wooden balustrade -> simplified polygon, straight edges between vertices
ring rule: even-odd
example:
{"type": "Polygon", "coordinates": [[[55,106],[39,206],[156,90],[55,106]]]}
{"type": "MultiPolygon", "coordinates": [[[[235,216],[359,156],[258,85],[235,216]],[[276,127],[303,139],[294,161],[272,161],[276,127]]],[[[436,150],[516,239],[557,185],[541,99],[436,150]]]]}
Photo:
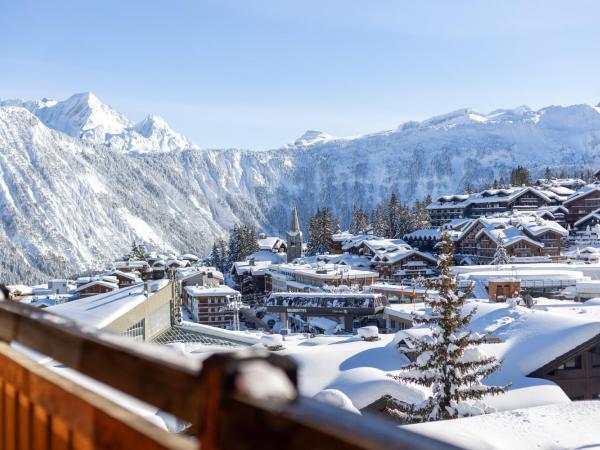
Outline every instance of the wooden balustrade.
{"type": "Polygon", "coordinates": [[[449,449],[454,447],[398,428],[380,419],[357,415],[297,395],[296,366],[288,359],[272,353],[242,352],[220,353],[213,355],[202,364],[174,355],[152,345],[136,343],[108,333],[86,328],[48,312],[27,305],[5,301],[0,303],[0,448],[8,450],[130,450],[255,449],[333,449],[337,450],[380,449],[449,449]],[[54,359],[83,374],[190,423],[187,434],[169,433],[108,399],[36,362],[12,343],[16,343],[54,359]],[[265,398],[248,394],[238,386],[247,365],[256,363],[267,364],[269,370],[281,372],[292,387],[293,396],[265,398]]]}

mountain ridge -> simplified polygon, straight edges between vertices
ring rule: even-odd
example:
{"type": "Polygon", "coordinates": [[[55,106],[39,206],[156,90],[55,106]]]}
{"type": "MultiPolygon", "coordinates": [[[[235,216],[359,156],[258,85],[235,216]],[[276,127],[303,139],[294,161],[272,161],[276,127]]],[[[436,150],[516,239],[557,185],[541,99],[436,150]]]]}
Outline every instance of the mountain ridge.
{"type": "MultiPolygon", "coordinates": [[[[404,203],[463,190],[467,184],[478,185],[507,175],[515,165],[524,165],[540,177],[547,165],[556,171],[594,169],[600,164],[600,109],[592,106],[547,107],[534,112],[528,108],[494,111],[484,116],[466,109],[418,122],[408,122],[395,129],[366,135],[338,138],[316,131],[303,135],[302,142],[266,151],[227,149],[176,148],[166,151],[154,147],[147,152],[125,151],[112,144],[51,129],[31,109],[52,107],[53,101],[30,102],[0,102],[0,246],[0,277],[9,282],[35,282],[49,276],[60,276],[104,267],[110,260],[128,250],[131,240],[138,239],[159,251],[207,254],[214,239],[225,236],[235,222],[245,222],[282,236],[288,225],[290,207],[296,204],[302,225],[318,206],[329,206],[346,226],[356,205],[367,209],[396,190],[404,203]]],[[[127,130],[143,123],[134,124],[127,119],[127,130]]]]}

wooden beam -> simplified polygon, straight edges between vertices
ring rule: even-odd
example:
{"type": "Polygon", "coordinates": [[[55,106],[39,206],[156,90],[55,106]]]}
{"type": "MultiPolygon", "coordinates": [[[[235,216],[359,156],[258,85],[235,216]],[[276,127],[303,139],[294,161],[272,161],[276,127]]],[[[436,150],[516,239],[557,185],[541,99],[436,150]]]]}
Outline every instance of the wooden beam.
{"type": "Polygon", "coordinates": [[[134,413],[37,363],[5,343],[0,343],[0,379],[9,395],[4,395],[5,403],[9,404],[9,408],[4,408],[3,448],[12,448],[14,442],[18,443],[25,439],[30,439],[35,449],[63,448],[107,450],[140,448],[151,450],[198,450],[198,444],[190,438],[170,433],[157,427],[134,413]],[[12,426],[21,416],[17,410],[22,404],[16,401],[16,396],[27,399],[27,414],[30,418],[30,428],[24,428],[28,436],[17,436],[23,427],[12,426]]]}
{"type": "Polygon", "coordinates": [[[134,342],[129,339],[79,325],[70,320],[25,304],[14,302],[0,302],[0,341],[9,342],[15,341],[26,347],[63,363],[67,366],[123,392],[196,425],[197,411],[201,408],[200,381],[200,363],[170,354],[163,350],[134,342]]]}

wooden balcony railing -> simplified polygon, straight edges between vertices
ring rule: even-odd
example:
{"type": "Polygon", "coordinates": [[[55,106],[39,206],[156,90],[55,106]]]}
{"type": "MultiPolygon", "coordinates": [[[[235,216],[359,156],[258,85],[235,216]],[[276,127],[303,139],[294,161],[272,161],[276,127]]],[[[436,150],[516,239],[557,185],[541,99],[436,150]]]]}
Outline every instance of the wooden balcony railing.
{"type": "Polygon", "coordinates": [[[141,450],[284,449],[288,450],[325,449],[451,449],[449,445],[400,429],[380,419],[356,415],[298,395],[296,389],[296,367],[289,359],[275,354],[251,352],[217,353],[201,363],[157,351],[155,346],[135,343],[118,336],[85,328],[48,312],[15,302],[0,302],[0,448],[4,450],[107,450],[122,449],[141,450]],[[52,358],[85,375],[188,422],[190,426],[185,434],[169,433],[104,397],[34,361],[19,345],[52,358]],[[258,366],[288,383],[274,383],[261,393],[246,379],[245,374],[258,366]]]}

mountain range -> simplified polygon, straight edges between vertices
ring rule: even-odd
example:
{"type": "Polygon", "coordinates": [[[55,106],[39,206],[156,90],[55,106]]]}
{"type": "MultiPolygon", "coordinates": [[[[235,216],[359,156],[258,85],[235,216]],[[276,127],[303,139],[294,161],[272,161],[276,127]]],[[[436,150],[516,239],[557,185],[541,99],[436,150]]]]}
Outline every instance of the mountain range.
{"type": "Polygon", "coordinates": [[[483,114],[467,108],[422,121],[405,123],[393,130],[341,139],[319,131],[309,131],[283,148],[264,151],[237,150],[204,150],[174,130],[161,118],[152,114],[136,124],[89,93],[75,94],[66,100],[0,101],[0,281],[30,283],[105,267],[113,258],[127,251],[133,239],[142,240],[151,248],[166,252],[193,252],[205,256],[215,238],[224,237],[235,222],[247,222],[276,235],[287,229],[291,207],[296,204],[302,223],[319,206],[329,206],[345,226],[355,205],[368,209],[395,189],[405,202],[463,190],[467,184],[476,186],[501,177],[507,178],[512,168],[521,164],[540,176],[546,167],[571,173],[600,166],[600,108],[588,105],[554,106],[533,110],[524,106],[483,114]]]}

